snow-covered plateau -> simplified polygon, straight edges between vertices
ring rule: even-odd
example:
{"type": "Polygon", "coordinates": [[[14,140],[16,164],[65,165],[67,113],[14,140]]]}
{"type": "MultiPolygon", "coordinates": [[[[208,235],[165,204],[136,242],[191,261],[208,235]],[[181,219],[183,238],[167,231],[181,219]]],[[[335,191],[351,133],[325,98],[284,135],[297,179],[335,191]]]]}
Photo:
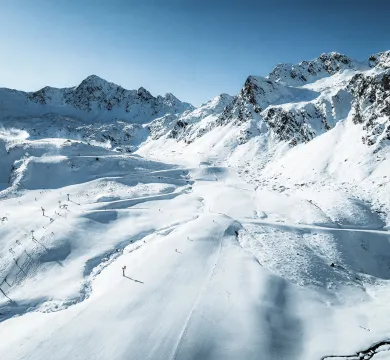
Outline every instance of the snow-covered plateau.
{"type": "Polygon", "coordinates": [[[75,87],[62,89],[47,87],[32,93],[0,88],[0,360],[85,360],[90,359],[147,360],[301,360],[390,359],[390,51],[372,55],[366,61],[356,61],[338,53],[323,54],[314,60],[276,66],[267,77],[249,76],[237,96],[222,94],[197,108],[170,95],[153,97],[146,89],[128,90],[92,75],[75,87]]]}

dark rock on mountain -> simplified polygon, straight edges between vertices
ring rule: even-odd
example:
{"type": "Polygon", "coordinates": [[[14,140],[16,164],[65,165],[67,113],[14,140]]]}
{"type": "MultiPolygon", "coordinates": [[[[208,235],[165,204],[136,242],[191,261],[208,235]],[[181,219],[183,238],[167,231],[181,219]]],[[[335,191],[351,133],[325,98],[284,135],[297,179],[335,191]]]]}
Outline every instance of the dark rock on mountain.
{"type": "Polygon", "coordinates": [[[353,77],[348,87],[351,92],[354,96],[353,107],[353,122],[356,124],[363,124],[363,129],[367,133],[362,137],[362,141],[368,145],[381,145],[390,140],[390,69],[385,72],[371,76],[367,76],[363,74],[358,74],[353,77]]]}
{"type": "Polygon", "coordinates": [[[18,92],[13,95],[9,89],[1,89],[0,97],[7,97],[9,101],[0,103],[0,116],[15,115],[23,116],[24,112],[30,115],[41,116],[49,113],[76,117],[88,121],[110,121],[118,119],[136,123],[144,123],[169,113],[174,114],[180,114],[188,110],[194,110],[193,106],[179,100],[171,94],[155,97],[142,87],[137,90],[126,90],[120,86],[100,78],[96,74],[88,77],[75,87],[61,89],[50,87],[46,87],[38,91],[30,93],[18,92]]]}
{"type": "Polygon", "coordinates": [[[322,78],[336,73],[341,70],[352,69],[357,69],[357,63],[348,57],[336,52],[332,52],[327,54],[323,54],[319,57],[313,60],[307,61],[303,61],[298,64],[279,64],[273,69],[269,75],[269,80],[280,82],[288,85],[295,86],[303,85],[314,80],[322,78]]]}

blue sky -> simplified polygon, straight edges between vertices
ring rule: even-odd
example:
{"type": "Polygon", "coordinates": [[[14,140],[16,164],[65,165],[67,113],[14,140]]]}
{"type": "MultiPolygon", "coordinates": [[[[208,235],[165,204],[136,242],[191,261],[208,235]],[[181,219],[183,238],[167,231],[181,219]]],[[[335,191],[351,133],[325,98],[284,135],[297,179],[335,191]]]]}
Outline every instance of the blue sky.
{"type": "Polygon", "coordinates": [[[266,75],[278,62],[297,62],[319,56],[323,52],[337,51],[358,59],[364,59],[373,53],[390,49],[390,27],[388,17],[390,9],[390,1],[374,0],[369,1],[353,0],[279,0],[267,1],[241,0],[237,1],[223,0],[126,0],[0,0],[0,87],[9,87],[26,90],[36,90],[46,85],[61,87],[76,85],[89,74],[96,74],[129,89],[134,89],[143,86],[156,95],[171,92],[181,99],[198,105],[223,92],[237,94],[248,75],[266,75]]]}

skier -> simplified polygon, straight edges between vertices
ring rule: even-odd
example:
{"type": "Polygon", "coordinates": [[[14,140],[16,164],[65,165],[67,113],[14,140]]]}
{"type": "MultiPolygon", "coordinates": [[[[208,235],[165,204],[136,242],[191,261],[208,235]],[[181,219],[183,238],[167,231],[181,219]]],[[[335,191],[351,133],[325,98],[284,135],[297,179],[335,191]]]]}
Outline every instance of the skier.
{"type": "Polygon", "coordinates": [[[126,266],[123,266],[122,269],[122,273],[124,277],[125,275],[126,266]]]}
{"type": "Polygon", "coordinates": [[[45,211],[43,207],[41,207],[43,217],[44,215],[45,217],[45,211]]]}

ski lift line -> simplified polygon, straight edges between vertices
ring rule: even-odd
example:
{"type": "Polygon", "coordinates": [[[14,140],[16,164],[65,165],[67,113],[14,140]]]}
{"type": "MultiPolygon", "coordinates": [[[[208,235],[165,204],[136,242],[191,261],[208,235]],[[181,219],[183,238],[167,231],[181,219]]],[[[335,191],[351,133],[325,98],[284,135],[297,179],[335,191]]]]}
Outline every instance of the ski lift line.
{"type": "Polygon", "coordinates": [[[5,297],[11,301],[13,300],[5,294],[5,292],[1,289],[1,285],[0,287],[0,291],[5,297]]]}
{"type": "MultiPolygon", "coordinates": [[[[27,276],[27,274],[17,262],[17,259],[14,258],[14,261],[18,268],[22,271],[25,276],[27,276]]],[[[17,274],[18,275],[20,272],[17,274]]]]}
{"type": "MultiPolygon", "coordinates": [[[[17,263],[20,259],[20,257],[19,256],[16,260],[14,257],[14,261],[20,270],[17,273],[13,282],[9,283],[7,280],[8,275],[6,275],[6,276],[0,284],[0,287],[4,282],[9,286],[7,287],[11,288],[17,283],[19,283],[23,281],[28,275],[28,271],[26,272],[23,268],[30,265],[28,264],[32,264],[36,263],[36,259],[35,259],[29,254],[28,254],[26,250],[23,251],[27,254],[27,259],[21,264],[17,263]],[[22,273],[22,278],[18,279],[21,275],[22,273]]],[[[39,244],[44,247],[45,251],[47,251],[47,249],[43,244],[39,244]]],[[[63,266],[60,262],[59,265],[63,266]]]]}
{"type": "Polygon", "coordinates": [[[2,284],[5,283],[10,287],[12,286],[8,283],[7,278],[8,275],[4,277],[6,278],[3,279],[3,281],[1,281],[0,286],[0,288],[2,284]]]}
{"type": "MultiPolygon", "coordinates": [[[[55,211],[55,215],[49,220],[51,220],[47,227],[43,227],[44,231],[39,240],[34,237],[35,230],[30,230],[31,236],[31,240],[36,244],[38,244],[43,247],[46,252],[48,251],[47,247],[41,242],[46,235],[49,227],[55,220],[55,216],[61,217],[61,215],[55,211]]],[[[29,260],[24,261],[21,266],[17,263],[21,256],[17,256],[16,260],[14,256],[13,260],[18,268],[21,270],[15,275],[15,279],[22,274],[23,274],[22,282],[28,275],[23,268],[23,267],[29,260]]],[[[13,284],[8,283],[7,278],[7,274],[0,284],[0,288],[1,291],[5,297],[12,301],[5,293],[1,288],[1,286],[5,283],[11,288],[14,286],[15,282],[11,283],[13,284]]],[[[25,247],[22,252],[24,252],[31,261],[34,262],[34,258],[30,254],[29,255],[25,247]]],[[[17,255],[12,248],[9,248],[9,252],[13,255],[17,255]]],[[[23,245],[19,239],[15,241],[17,245],[21,246],[23,245]]],[[[22,230],[26,234],[30,233],[22,226],[22,230]]],[[[68,223],[67,226],[71,226],[68,223]]],[[[80,205],[82,204],[74,203],[80,205]]],[[[35,245],[33,249],[37,246],[35,245]]],[[[69,200],[70,202],[74,201],[69,200]]]]}
{"type": "MultiPolygon", "coordinates": [[[[21,267],[18,263],[19,258],[20,260],[20,254],[16,259],[14,256],[13,260],[17,266],[20,270],[19,271],[14,277],[18,277],[22,272],[24,276],[27,276],[27,274],[23,268],[23,267],[28,261],[29,260],[24,261],[21,265],[21,267]]],[[[34,237],[34,234],[35,230],[31,230],[32,237],[31,239],[35,244],[39,244],[47,253],[48,249],[41,243],[41,241],[46,234],[46,229],[39,240],[34,237]]],[[[33,257],[28,253],[26,248],[22,250],[22,253],[25,253],[30,260],[34,262],[35,261],[33,257]]],[[[0,287],[4,282],[10,287],[11,287],[15,284],[11,284],[6,280],[8,275],[7,275],[0,284],[0,287]]],[[[12,255],[16,255],[15,251],[10,247],[9,251],[12,255]]],[[[16,244],[20,246],[22,245],[20,239],[16,240],[16,244]]],[[[28,233],[25,228],[21,228],[25,231],[24,232],[28,233]]],[[[53,220],[49,225],[54,222],[53,220]]]]}
{"type": "Polygon", "coordinates": [[[28,257],[21,265],[19,265],[18,260],[20,260],[20,255],[17,259],[13,258],[13,259],[15,263],[19,269],[15,276],[16,281],[12,281],[12,283],[7,282],[7,278],[9,274],[6,275],[3,280],[0,284],[0,288],[3,283],[5,282],[8,286],[10,288],[11,288],[17,283],[22,281],[26,278],[28,274],[27,273],[23,268],[27,263],[27,266],[30,260],[32,263],[37,262],[26,252],[28,251],[24,251],[28,257]],[[20,279],[20,281],[17,280],[18,278],[22,273],[23,275],[22,279],[20,279]]]}

